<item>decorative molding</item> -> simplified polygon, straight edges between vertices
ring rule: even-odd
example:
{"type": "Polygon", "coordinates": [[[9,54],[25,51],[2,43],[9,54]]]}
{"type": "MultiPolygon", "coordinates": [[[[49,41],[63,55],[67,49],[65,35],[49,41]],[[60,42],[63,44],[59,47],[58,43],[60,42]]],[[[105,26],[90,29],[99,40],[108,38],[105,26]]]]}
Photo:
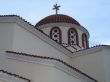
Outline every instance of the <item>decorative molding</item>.
{"type": "Polygon", "coordinates": [[[7,58],[16,60],[21,61],[29,62],[34,63],[38,63],[46,65],[53,66],[63,71],[64,71],[69,74],[75,77],[81,79],[79,80],[84,80],[84,82],[86,81],[89,82],[97,82],[97,80],[96,80],[84,73],[77,69],[65,62],[59,59],[51,57],[42,56],[32,55],[24,53],[15,52],[11,51],[6,51],[6,56],[7,58]]]}

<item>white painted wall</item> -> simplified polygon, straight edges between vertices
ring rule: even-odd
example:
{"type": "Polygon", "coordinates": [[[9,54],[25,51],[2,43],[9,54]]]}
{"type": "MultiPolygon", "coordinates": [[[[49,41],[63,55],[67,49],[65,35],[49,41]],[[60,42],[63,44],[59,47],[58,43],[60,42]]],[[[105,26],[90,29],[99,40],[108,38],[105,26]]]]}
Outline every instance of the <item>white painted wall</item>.
{"type": "Polygon", "coordinates": [[[105,78],[106,82],[110,82],[110,49],[104,49],[103,52],[104,65],[105,78]]]}
{"type": "Polygon", "coordinates": [[[104,49],[102,50],[100,50],[100,51],[89,54],[83,55],[73,58],[73,66],[76,67],[85,73],[89,75],[94,78],[100,82],[110,82],[110,76],[109,78],[110,74],[110,50],[104,49]]]}
{"type": "Polygon", "coordinates": [[[0,23],[0,39],[1,37],[0,42],[0,51],[2,52],[7,50],[11,50],[20,52],[24,52],[32,54],[40,55],[45,56],[53,57],[61,59],[69,63],[70,63],[71,59],[70,61],[70,57],[69,57],[57,49],[45,42],[40,39],[25,29],[20,25],[19,25],[15,23],[0,23]]]}
{"type": "Polygon", "coordinates": [[[0,82],[4,82],[6,81],[0,80],[0,82]]]}
{"type": "Polygon", "coordinates": [[[11,50],[13,45],[14,31],[14,23],[0,23],[0,51],[2,51],[11,50]]]}
{"type": "Polygon", "coordinates": [[[70,57],[69,57],[57,49],[45,42],[39,38],[28,31],[22,27],[17,24],[15,24],[14,29],[14,36],[13,47],[13,51],[23,52],[37,55],[46,56],[58,58],[63,60],[69,63],[70,61],[70,57]]]}
{"type": "Polygon", "coordinates": [[[68,74],[62,71],[57,69],[52,66],[42,65],[44,64],[32,63],[19,61],[8,59],[6,59],[6,66],[5,70],[9,71],[13,73],[15,73],[22,76],[27,78],[31,80],[33,82],[82,82],[82,81],[72,76],[71,76],[68,74]]]}
{"type": "Polygon", "coordinates": [[[26,80],[24,80],[20,78],[13,76],[0,72],[0,82],[29,82],[26,80]]]}
{"type": "Polygon", "coordinates": [[[0,69],[3,69],[4,67],[5,59],[4,61],[5,56],[1,51],[0,53],[0,69]]]}

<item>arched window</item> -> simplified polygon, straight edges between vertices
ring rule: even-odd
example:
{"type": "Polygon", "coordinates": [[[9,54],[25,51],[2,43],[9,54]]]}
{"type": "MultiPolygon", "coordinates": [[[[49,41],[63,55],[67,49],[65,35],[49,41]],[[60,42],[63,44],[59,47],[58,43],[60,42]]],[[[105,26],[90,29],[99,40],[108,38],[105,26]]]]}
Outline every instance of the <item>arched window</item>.
{"type": "Polygon", "coordinates": [[[50,37],[54,40],[59,43],[62,43],[61,35],[61,31],[60,28],[56,27],[53,27],[50,32],[50,37]]]}
{"type": "Polygon", "coordinates": [[[68,45],[72,46],[77,45],[79,45],[78,39],[78,35],[77,31],[73,28],[70,28],[68,31],[68,45]]]}
{"type": "Polygon", "coordinates": [[[84,32],[82,35],[82,45],[84,48],[88,48],[88,43],[87,36],[84,32]]]}

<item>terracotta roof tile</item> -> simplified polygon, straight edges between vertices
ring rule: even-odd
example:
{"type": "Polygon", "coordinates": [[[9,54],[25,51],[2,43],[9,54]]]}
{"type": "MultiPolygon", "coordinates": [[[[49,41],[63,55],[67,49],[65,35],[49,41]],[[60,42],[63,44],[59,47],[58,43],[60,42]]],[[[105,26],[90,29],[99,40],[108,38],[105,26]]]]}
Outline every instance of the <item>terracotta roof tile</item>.
{"type": "Polygon", "coordinates": [[[73,18],[69,16],[61,14],[53,14],[55,15],[51,15],[46,17],[38,22],[35,26],[36,27],[44,24],[53,23],[68,23],[75,24],[79,26],[80,26],[80,23],[73,18]]]}

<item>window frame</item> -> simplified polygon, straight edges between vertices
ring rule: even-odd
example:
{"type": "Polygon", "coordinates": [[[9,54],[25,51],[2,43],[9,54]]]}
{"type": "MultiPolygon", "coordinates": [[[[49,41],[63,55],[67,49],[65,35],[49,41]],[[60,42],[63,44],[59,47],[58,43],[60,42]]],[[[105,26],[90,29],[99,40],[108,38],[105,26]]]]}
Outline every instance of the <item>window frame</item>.
{"type": "Polygon", "coordinates": [[[82,47],[84,48],[88,48],[89,47],[88,43],[88,39],[86,34],[84,32],[82,35],[82,47]],[[86,44],[85,45],[85,43],[86,43],[86,44]]]}
{"type": "Polygon", "coordinates": [[[73,44],[79,46],[78,35],[78,33],[76,29],[72,28],[71,27],[68,31],[68,46],[71,46],[70,39],[70,32],[72,29],[75,33],[76,37],[75,41],[76,39],[76,44],[73,44]]]}
{"type": "Polygon", "coordinates": [[[55,41],[61,44],[62,42],[62,33],[60,28],[56,26],[55,27],[52,27],[51,31],[50,29],[50,38],[54,40],[52,37],[53,30],[57,29],[59,32],[59,42],[57,41],[55,41]]]}

